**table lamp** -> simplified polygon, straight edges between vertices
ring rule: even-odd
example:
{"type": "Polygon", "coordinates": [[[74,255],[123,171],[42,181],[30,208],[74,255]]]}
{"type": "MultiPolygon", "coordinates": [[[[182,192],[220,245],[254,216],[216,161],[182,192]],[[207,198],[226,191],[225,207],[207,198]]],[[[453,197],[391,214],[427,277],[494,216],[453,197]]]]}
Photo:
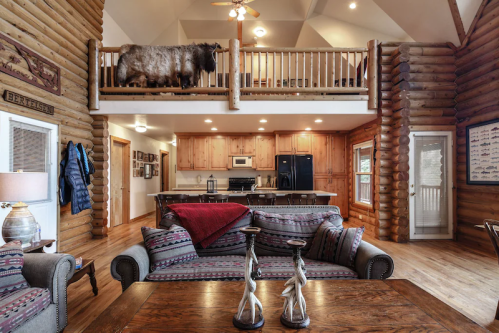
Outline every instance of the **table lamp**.
{"type": "MultiPolygon", "coordinates": [[[[2,234],[3,240],[7,243],[14,240],[21,240],[23,248],[31,246],[31,241],[36,231],[36,221],[34,217],[28,209],[28,205],[22,201],[31,201],[46,200],[48,196],[48,173],[34,172],[25,172],[20,171],[16,172],[8,172],[0,173],[0,202],[18,202],[12,206],[12,209],[5,219],[2,228],[2,234]]],[[[10,207],[10,204],[2,204],[2,208],[10,207]]]]}

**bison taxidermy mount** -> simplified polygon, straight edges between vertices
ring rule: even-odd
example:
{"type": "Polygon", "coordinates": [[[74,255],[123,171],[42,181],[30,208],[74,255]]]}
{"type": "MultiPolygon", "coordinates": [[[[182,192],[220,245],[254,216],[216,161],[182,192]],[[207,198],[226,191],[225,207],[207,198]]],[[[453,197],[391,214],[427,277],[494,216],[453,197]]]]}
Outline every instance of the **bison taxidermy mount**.
{"type": "Polygon", "coordinates": [[[215,71],[216,66],[215,57],[215,50],[221,48],[218,43],[212,44],[202,43],[204,44],[197,44],[173,46],[159,46],[123,45],[120,49],[120,56],[117,67],[117,81],[120,86],[124,86],[130,84],[135,83],[142,87],[152,87],[157,86],[178,87],[180,80],[180,85],[183,89],[197,86],[200,76],[201,71],[203,70],[209,73],[215,71]]]}

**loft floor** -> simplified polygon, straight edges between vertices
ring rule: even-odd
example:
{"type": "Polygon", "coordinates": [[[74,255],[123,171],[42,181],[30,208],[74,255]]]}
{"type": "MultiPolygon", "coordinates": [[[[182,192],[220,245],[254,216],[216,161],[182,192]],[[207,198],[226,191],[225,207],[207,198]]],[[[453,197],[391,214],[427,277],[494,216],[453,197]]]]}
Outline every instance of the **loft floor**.
{"type": "MultiPolygon", "coordinates": [[[[499,268],[495,257],[482,253],[452,241],[421,241],[404,244],[378,241],[366,236],[364,239],[382,249],[392,256],[395,262],[395,270],[392,278],[407,279],[414,283],[492,332],[499,332],[499,321],[493,321],[499,296],[499,268]]],[[[121,284],[110,276],[110,264],[113,258],[127,248],[143,240],[140,230],[142,226],[155,227],[154,214],[128,225],[122,225],[111,230],[108,238],[91,241],[70,251],[72,255],[95,259],[97,281],[100,295],[94,297],[87,277],[68,287],[68,308],[69,324],[64,332],[80,332],[121,294],[121,284]]]]}

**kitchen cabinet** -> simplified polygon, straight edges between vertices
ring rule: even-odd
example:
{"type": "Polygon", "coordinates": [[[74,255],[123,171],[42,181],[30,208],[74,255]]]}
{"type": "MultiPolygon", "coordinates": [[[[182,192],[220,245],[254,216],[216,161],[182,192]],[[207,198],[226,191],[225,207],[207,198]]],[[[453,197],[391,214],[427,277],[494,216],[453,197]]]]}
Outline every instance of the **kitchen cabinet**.
{"type": "Polygon", "coordinates": [[[193,170],[192,155],[192,137],[188,136],[177,136],[177,170],[193,170]]]}
{"type": "Polygon", "coordinates": [[[231,156],[255,156],[256,152],[256,141],[255,136],[248,135],[246,136],[228,136],[228,154],[231,156]]]}
{"type": "Polygon", "coordinates": [[[321,191],[328,191],[328,189],[330,181],[330,177],[328,176],[316,176],[318,177],[314,177],[314,190],[321,191]]]}
{"type": "Polygon", "coordinates": [[[331,174],[331,135],[327,134],[312,134],[312,151],[314,162],[314,176],[326,176],[331,174]]]}
{"type": "Polygon", "coordinates": [[[193,164],[193,170],[209,170],[209,143],[210,137],[206,136],[195,136],[192,138],[193,164]]]}
{"type": "Polygon", "coordinates": [[[299,134],[277,134],[276,136],[277,144],[276,142],[277,150],[277,155],[282,155],[305,154],[312,154],[312,135],[307,133],[303,133],[299,134]]]}
{"type": "Polygon", "coordinates": [[[227,137],[223,136],[214,136],[210,138],[209,151],[209,170],[228,170],[228,162],[227,158],[228,154],[227,149],[227,137]]]}
{"type": "Polygon", "coordinates": [[[347,170],[347,165],[346,153],[347,149],[346,144],[346,136],[332,136],[332,148],[331,155],[332,153],[331,166],[332,174],[346,174],[347,170]]]}
{"type": "Polygon", "coordinates": [[[343,218],[348,218],[349,214],[348,209],[348,192],[347,178],[346,176],[342,177],[338,177],[332,176],[330,179],[328,186],[328,191],[333,193],[337,193],[337,197],[331,197],[330,204],[340,207],[340,211],[343,218]]]}
{"type": "Polygon", "coordinates": [[[275,170],[275,157],[276,153],[275,148],[275,136],[256,136],[256,170],[275,170]]]}

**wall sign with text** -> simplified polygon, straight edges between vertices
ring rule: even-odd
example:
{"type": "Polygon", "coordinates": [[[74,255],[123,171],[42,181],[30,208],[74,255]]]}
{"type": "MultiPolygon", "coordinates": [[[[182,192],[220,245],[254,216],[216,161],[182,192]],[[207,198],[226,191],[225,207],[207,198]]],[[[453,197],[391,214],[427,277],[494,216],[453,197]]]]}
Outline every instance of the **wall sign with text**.
{"type": "Polygon", "coordinates": [[[499,118],[494,120],[472,125],[466,127],[467,161],[467,184],[472,185],[499,185],[499,118]]]}

